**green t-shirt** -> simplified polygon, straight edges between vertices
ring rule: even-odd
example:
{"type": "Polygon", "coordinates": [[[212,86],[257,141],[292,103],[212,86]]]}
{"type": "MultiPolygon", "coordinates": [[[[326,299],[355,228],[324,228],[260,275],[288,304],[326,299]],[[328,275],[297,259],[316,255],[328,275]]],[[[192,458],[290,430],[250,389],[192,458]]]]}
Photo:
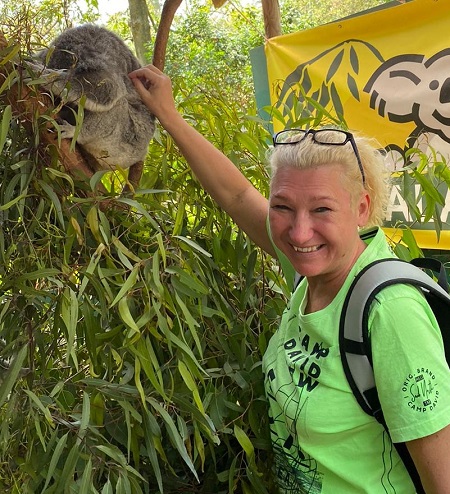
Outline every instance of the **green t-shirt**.
{"type": "MultiPolygon", "coordinates": [[[[282,318],[279,328],[270,341],[263,362],[277,477],[281,492],[292,494],[320,494],[385,493],[410,494],[415,492],[412,482],[388,435],[376,420],[363,412],[353,395],[343,371],[338,342],[339,320],[346,293],[353,279],[360,270],[374,260],[393,256],[381,228],[355,264],[341,289],[331,304],[324,309],[310,314],[304,314],[307,281],[303,280],[292,296],[282,318]]],[[[444,357],[441,335],[433,314],[421,293],[411,285],[395,285],[382,290],[373,303],[369,318],[375,378],[384,414],[393,440],[397,442],[412,440],[434,433],[450,423],[450,372],[444,357]]]]}

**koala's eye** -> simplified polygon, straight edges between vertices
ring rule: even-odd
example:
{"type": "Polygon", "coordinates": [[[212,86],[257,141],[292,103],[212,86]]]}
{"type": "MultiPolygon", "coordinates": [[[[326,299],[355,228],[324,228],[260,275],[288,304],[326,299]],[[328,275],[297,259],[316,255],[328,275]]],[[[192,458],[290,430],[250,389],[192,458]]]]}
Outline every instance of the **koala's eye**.
{"type": "Polygon", "coordinates": [[[430,82],[429,87],[431,90],[435,90],[439,88],[439,82],[438,80],[434,80],[430,82]]]}

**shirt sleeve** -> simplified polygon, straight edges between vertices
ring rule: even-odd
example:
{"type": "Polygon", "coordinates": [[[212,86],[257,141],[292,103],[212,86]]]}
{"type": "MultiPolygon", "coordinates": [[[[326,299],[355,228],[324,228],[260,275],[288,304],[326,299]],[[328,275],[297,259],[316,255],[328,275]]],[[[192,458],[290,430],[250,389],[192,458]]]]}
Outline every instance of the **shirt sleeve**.
{"type": "Polygon", "coordinates": [[[433,313],[421,292],[412,286],[404,285],[397,285],[383,289],[377,296],[370,313],[369,324],[375,380],[382,408],[393,442],[403,442],[427,436],[440,430],[450,423],[450,371],[445,357],[441,333],[433,313]]]}

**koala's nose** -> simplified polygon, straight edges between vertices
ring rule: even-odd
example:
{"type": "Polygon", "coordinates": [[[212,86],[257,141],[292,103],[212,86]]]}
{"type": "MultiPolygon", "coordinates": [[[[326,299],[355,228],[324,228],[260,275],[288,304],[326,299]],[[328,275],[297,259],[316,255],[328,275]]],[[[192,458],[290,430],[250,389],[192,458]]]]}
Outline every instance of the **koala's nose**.
{"type": "Polygon", "coordinates": [[[440,103],[450,103],[450,78],[447,78],[442,85],[439,98],[440,103]]]}

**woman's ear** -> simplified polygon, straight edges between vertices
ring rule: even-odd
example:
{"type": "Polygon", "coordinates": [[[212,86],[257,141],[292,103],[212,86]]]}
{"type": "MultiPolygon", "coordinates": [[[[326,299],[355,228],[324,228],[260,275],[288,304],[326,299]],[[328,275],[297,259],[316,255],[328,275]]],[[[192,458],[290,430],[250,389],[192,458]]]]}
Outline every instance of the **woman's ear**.
{"type": "Polygon", "coordinates": [[[369,217],[370,211],[371,199],[367,191],[363,191],[361,195],[358,205],[358,226],[363,228],[367,224],[369,217]]]}

